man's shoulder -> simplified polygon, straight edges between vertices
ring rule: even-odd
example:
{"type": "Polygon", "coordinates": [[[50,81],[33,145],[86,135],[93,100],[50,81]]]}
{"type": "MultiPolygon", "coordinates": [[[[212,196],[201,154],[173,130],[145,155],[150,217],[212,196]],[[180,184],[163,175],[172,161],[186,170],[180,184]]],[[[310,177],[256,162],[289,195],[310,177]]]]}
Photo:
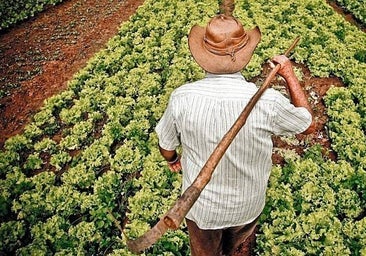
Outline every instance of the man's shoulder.
{"type": "Polygon", "coordinates": [[[204,84],[203,81],[205,79],[201,79],[196,81],[186,83],[178,87],[172,92],[172,96],[178,97],[176,96],[184,95],[188,93],[192,93],[195,91],[199,90],[200,88],[199,86],[203,84],[204,84]]]}

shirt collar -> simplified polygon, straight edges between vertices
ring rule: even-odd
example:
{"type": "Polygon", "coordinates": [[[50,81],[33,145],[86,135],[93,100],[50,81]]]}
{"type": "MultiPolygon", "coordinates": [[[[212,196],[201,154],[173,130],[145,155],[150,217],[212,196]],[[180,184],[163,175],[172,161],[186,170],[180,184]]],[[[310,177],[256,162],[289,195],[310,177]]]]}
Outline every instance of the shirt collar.
{"type": "Polygon", "coordinates": [[[215,74],[207,72],[206,73],[206,78],[227,78],[236,79],[245,80],[245,79],[241,73],[242,72],[238,72],[230,74],[215,74]]]}

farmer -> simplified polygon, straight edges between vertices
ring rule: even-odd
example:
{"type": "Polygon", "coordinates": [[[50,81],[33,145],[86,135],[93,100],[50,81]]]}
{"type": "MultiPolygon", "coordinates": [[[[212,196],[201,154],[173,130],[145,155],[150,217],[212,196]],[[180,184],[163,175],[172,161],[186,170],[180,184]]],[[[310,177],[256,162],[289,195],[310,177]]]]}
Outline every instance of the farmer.
{"type": "MultiPolygon", "coordinates": [[[[266,187],[271,168],[272,143],[271,135],[310,134],[314,129],[312,118],[312,112],[305,95],[293,71],[291,63],[287,57],[280,55],[273,58],[273,62],[280,65],[279,74],[286,80],[290,101],[275,89],[268,89],[258,101],[247,120],[229,147],[216,168],[211,179],[187,215],[186,219],[190,240],[191,252],[193,256],[203,256],[230,255],[253,233],[259,216],[264,208],[266,187]]],[[[176,172],[183,170],[183,192],[190,186],[221,139],[233,124],[257,89],[253,83],[247,82],[240,72],[250,60],[255,49],[261,38],[259,27],[245,31],[242,24],[233,16],[220,14],[210,20],[206,27],[193,26],[189,35],[189,48],[196,62],[206,71],[206,76],[201,80],[183,85],[172,93],[166,110],[156,128],[159,139],[159,148],[171,171],[176,172]],[[182,145],[182,156],[178,155],[176,148],[182,145]]]]}

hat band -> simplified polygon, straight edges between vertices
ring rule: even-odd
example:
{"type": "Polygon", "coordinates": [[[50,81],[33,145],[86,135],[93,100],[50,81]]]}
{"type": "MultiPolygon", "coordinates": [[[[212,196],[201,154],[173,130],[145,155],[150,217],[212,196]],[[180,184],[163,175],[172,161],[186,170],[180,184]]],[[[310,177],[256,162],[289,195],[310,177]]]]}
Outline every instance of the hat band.
{"type": "Polygon", "coordinates": [[[207,38],[205,34],[204,37],[204,47],[210,52],[216,55],[224,56],[226,55],[230,55],[232,59],[233,62],[235,62],[235,53],[237,52],[244,47],[247,43],[249,38],[246,32],[241,37],[237,38],[227,38],[224,40],[218,43],[212,41],[208,39],[207,38]]]}

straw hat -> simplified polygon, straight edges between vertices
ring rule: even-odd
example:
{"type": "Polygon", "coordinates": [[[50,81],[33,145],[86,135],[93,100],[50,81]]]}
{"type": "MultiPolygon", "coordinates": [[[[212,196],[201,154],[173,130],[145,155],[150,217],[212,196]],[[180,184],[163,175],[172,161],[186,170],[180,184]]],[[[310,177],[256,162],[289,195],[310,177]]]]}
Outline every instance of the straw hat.
{"type": "Polygon", "coordinates": [[[190,32],[188,41],[190,50],[195,60],[202,68],[208,72],[217,74],[234,73],[243,69],[249,62],[257,45],[260,42],[261,34],[258,26],[250,30],[246,31],[241,23],[231,15],[234,8],[233,1],[226,1],[233,5],[223,14],[220,14],[211,19],[206,27],[201,27],[197,25],[193,26],[190,32]]]}

